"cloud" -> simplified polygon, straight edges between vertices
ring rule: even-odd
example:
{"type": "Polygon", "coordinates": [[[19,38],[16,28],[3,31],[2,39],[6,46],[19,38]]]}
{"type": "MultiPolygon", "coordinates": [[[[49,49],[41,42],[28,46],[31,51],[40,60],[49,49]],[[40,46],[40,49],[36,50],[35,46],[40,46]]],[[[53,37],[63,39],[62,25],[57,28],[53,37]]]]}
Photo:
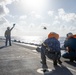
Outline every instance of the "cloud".
{"type": "Polygon", "coordinates": [[[0,0],[0,4],[5,4],[3,5],[11,4],[11,3],[16,1],[17,2],[21,0],[0,0]]]}
{"type": "MultiPolygon", "coordinates": [[[[19,19],[20,22],[18,24],[19,26],[17,30],[21,29],[20,30],[20,31],[28,35],[40,35],[44,33],[45,32],[44,36],[46,34],[47,34],[52,31],[56,32],[60,34],[60,36],[64,36],[65,35],[69,32],[74,32],[75,34],[76,29],[75,31],[76,27],[76,25],[75,18],[76,20],[75,16],[76,18],[76,13],[68,13],[63,10],[65,9],[58,9],[58,11],[57,12],[53,11],[51,11],[55,13],[51,13],[51,12],[50,10],[48,14],[50,14],[48,15],[53,17],[53,20],[49,23],[44,19],[42,19],[44,21],[41,21],[39,25],[35,25],[40,21],[37,20],[39,20],[42,18],[41,15],[40,16],[37,12],[33,11],[29,14],[31,15],[26,16],[28,15],[24,15],[20,16],[21,22],[19,19]],[[45,26],[46,28],[47,26],[47,30],[44,31],[43,27],[45,26]],[[30,20],[33,20],[31,21],[29,21],[29,20],[30,17],[30,20]],[[26,18],[26,22],[25,20],[26,18]],[[29,22],[29,24],[27,23],[29,22]]],[[[44,16],[42,17],[46,18],[48,21],[48,17],[44,16]]],[[[51,19],[50,16],[49,19],[51,19]]]]}
{"type": "Polygon", "coordinates": [[[7,9],[6,5],[13,3],[11,2],[20,1],[18,0],[0,0],[0,17],[2,17],[6,15],[10,12],[8,8],[7,9]]]}
{"type": "Polygon", "coordinates": [[[67,22],[75,21],[76,19],[76,13],[67,13],[63,10],[65,9],[58,9],[58,16],[55,17],[55,19],[60,19],[67,22]]]}
{"type": "Polygon", "coordinates": [[[39,27],[49,27],[50,25],[51,24],[45,23],[41,23],[39,27]]]}
{"type": "MultiPolygon", "coordinates": [[[[18,1],[16,0],[0,0],[0,22],[1,26],[3,23],[4,25],[9,24],[8,20],[5,18],[6,14],[7,16],[9,12],[10,12],[6,5],[9,4],[10,4],[15,1],[18,1]],[[4,24],[5,23],[7,24],[4,24]]],[[[11,14],[10,17],[12,17],[11,14]]]]}
{"type": "Polygon", "coordinates": [[[0,0],[0,4],[6,4],[4,5],[9,4],[10,4],[15,0],[0,0]]]}
{"type": "Polygon", "coordinates": [[[48,15],[51,16],[55,15],[54,14],[54,11],[48,11],[48,15]]]}
{"type": "Polygon", "coordinates": [[[8,21],[3,17],[1,18],[0,19],[0,25],[5,24],[3,23],[8,23],[8,21]]]}
{"type": "Polygon", "coordinates": [[[32,28],[36,27],[34,23],[29,23],[31,24],[27,27],[32,28]]]}
{"type": "Polygon", "coordinates": [[[14,0],[0,0],[0,24],[2,24],[6,22],[7,23],[6,19],[4,17],[9,13],[9,9],[5,6],[8,4],[12,2],[14,0]]]}
{"type": "Polygon", "coordinates": [[[64,9],[60,8],[62,9],[58,9],[58,13],[60,17],[65,14],[65,13],[64,9]]]}
{"type": "Polygon", "coordinates": [[[10,18],[14,18],[16,17],[10,14],[6,15],[9,16],[10,18]]]}
{"type": "Polygon", "coordinates": [[[33,10],[30,14],[30,16],[34,19],[41,19],[42,17],[42,16],[38,14],[34,11],[33,10]]]}
{"type": "Polygon", "coordinates": [[[60,21],[56,20],[57,21],[54,21],[52,25],[56,25],[59,24],[60,26],[60,21]]]}
{"type": "Polygon", "coordinates": [[[6,15],[8,12],[9,14],[9,11],[7,7],[3,5],[0,5],[0,17],[2,17],[6,15]]]}
{"type": "Polygon", "coordinates": [[[22,15],[22,17],[21,15],[19,19],[21,20],[25,20],[27,17],[27,15],[22,15]]]}
{"type": "Polygon", "coordinates": [[[66,22],[75,21],[76,19],[76,14],[74,13],[70,13],[65,15],[64,14],[64,18],[63,16],[62,19],[68,21],[66,22]]]}
{"type": "MultiPolygon", "coordinates": [[[[46,20],[46,19],[48,20],[48,17],[44,16],[43,16],[45,19],[42,19],[42,20],[39,25],[36,25],[38,23],[38,19],[39,20],[42,18],[41,16],[43,15],[39,15],[37,12],[33,11],[29,14],[31,15],[26,16],[28,15],[24,15],[20,16],[21,20],[19,20],[18,25],[19,26],[15,29],[19,31],[19,34],[24,35],[24,34],[27,35],[46,35],[50,32],[52,32],[50,31],[56,32],[60,34],[60,36],[64,36],[69,32],[75,33],[76,31],[76,20],[75,22],[76,17],[76,13],[68,13],[63,10],[65,9],[58,9],[58,11],[57,12],[53,11],[55,13],[51,14],[50,10],[49,12],[49,16],[51,16],[53,17],[53,18],[52,22],[48,23],[46,20]],[[47,30],[44,30],[43,28],[44,26],[47,27],[47,30]],[[35,25],[35,20],[36,19],[37,20],[35,25]],[[31,21],[32,20],[30,23],[29,19],[29,17],[31,21]],[[26,19],[27,18],[26,22],[24,19],[26,19]],[[29,21],[29,25],[28,23],[29,21]]],[[[49,18],[50,20],[51,18],[50,17],[49,18]]],[[[14,33],[15,35],[15,32],[14,33]]]]}
{"type": "Polygon", "coordinates": [[[69,29],[71,31],[76,31],[76,27],[74,26],[70,26],[69,29]]]}
{"type": "Polygon", "coordinates": [[[35,18],[40,19],[42,18],[41,15],[36,14],[35,17],[35,18]]]}
{"type": "Polygon", "coordinates": [[[0,36],[4,36],[4,33],[7,27],[10,26],[11,27],[10,23],[8,21],[6,18],[2,17],[1,19],[0,17],[0,33],[1,31],[0,36]]]}

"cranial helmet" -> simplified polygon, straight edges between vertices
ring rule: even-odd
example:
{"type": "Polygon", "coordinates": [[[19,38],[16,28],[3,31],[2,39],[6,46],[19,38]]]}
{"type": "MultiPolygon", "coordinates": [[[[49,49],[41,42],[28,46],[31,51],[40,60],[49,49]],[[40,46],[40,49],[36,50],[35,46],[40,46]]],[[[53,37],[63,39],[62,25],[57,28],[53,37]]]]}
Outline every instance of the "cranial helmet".
{"type": "Polygon", "coordinates": [[[7,30],[11,29],[9,28],[11,27],[7,27],[7,30]]]}
{"type": "Polygon", "coordinates": [[[59,34],[58,34],[54,32],[50,32],[48,35],[48,38],[52,38],[53,37],[57,39],[59,39],[59,34]]]}
{"type": "Polygon", "coordinates": [[[73,34],[71,32],[67,34],[67,37],[73,36],[73,34]]]}

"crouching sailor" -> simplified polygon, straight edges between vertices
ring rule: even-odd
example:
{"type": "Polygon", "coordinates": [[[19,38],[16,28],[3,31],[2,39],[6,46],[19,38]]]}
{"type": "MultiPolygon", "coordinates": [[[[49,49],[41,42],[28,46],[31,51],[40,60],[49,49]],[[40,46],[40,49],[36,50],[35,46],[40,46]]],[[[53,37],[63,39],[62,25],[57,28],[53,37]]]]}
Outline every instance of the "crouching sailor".
{"type": "Polygon", "coordinates": [[[60,48],[60,42],[58,41],[59,35],[57,33],[53,32],[51,32],[48,36],[48,37],[43,43],[41,47],[41,55],[42,63],[42,67],[43,69],[47,69],[48,67],[46,61],[46,56],[50,59],[54,60],[53,61],[53,65],[56,66],[58,62],[61,66],[62,63],[60,59],[61,55],[60,48]]]}
{"type": "Polygon", "coordinates": [[[68,32],[67,37],[64,43],[64,47],[66,48],[67,52],[61,56],[64,58],[69,59],[70,59],[70,62],[76,61],[76,35],[71,34],[73,33],[69,33],[68,32]]]}

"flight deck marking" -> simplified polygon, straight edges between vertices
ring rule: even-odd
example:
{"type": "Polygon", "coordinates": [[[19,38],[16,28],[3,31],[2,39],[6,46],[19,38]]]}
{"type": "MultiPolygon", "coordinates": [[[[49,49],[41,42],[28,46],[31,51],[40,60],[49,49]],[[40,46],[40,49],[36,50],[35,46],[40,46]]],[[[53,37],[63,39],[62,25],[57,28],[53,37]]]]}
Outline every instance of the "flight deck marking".
{"type": "MultiPolygon", "coordinates": [[[[43,74],[44,74],[43,69],[44,68],[40,68],[36,70],[38,71],[36,72],[43,74]]],[[[53,70],[51,69],[47,69],[46,73],[47,72],[49,72],[53,70]]]]}

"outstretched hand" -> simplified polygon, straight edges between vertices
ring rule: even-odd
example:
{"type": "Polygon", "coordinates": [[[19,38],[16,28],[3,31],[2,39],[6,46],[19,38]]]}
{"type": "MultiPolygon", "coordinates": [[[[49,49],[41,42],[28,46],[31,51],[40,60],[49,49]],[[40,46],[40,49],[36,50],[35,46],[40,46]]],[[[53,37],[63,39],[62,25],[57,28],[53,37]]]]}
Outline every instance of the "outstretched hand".
{"type": "Polygon", "coordinates": [[[14,28],[15,24],[13,24],[13,26],[14,28]]]}

